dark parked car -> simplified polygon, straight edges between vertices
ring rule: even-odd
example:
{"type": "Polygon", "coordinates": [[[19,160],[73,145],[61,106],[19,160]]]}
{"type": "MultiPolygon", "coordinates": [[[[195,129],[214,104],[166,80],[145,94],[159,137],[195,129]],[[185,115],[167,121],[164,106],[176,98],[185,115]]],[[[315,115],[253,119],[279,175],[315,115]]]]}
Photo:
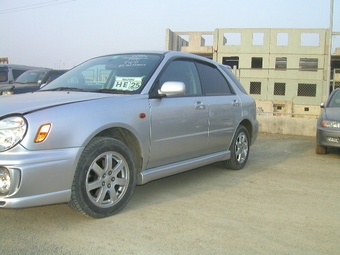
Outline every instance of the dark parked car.
{"type": "Polygon", "coordinates": [[[18,94],[36,91],[42,87],[58,77],[66,72],[68,70],[62,70],[42,69],[35,69],[29,70],[23,73],[16,79],[14,83],[0,86],[0,95],[5,95],[18,94]]]}
{"type": "Polygon", "coordinates": [[[238,170],[244,167],[248,159],[250,146],[255,142],[258,132],[258,124],[254,99],[248,95],[229,69],[214,61],[194,55],[177,52],[145,52],[137,53],[109,55],[92,59],[72,69],[36,92],[9,96],[0,96],[0,208],[18,208],[58,203],[69,203],[70,207],[83,214],[97,218],[109,216],[121,210],[129,201],[136,185],[141,185],[157,179],[216,162],[221,162],[225,167],[238,170]]]}
{"type": "Polygon", "coordinates": [[[317,154],[323,154],[327,153],[327,148],[331,147],[340,148],[340,89],[338,88],[333,91],[330,95],[326,103],[321,104],[322,111],[317,121],[317,127],[316,140],[317,144],[315,149],[317,154]]]}

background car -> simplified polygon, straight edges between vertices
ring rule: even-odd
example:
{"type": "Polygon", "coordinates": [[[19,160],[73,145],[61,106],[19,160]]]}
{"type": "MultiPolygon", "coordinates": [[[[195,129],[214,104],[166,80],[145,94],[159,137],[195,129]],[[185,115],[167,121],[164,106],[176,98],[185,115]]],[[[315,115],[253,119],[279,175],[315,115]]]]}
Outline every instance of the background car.
{"type": "Polygon", "coordinates": [[[14,83],[0,86],[0,95],[7,95],[24,93],[31,92],[35,91],[39,89],[50,82],[66,72],[68,70],[59,70],[47,69],[35,69],[26,71],[17,78],[14,83]]]}
{"type": "Polygon", "coordinates": [[[327,148],[331,147],[340,148],[340,88],[333,90],[326,103],[321,104],[322,111],[317,121],[317,125],[316,142],[317,142],[315,150],[317,154],[323,154],[327,153],[327,148]]]}
{"type": "Polygon", "coordinates": [[[119,54],[100,57],[89,60],[65,73],[36,92],[17,95],[0,97],[0,208],[17,208],[58,203],[67,203],[75,210],[85,215],[96,218],[106,217],[118,212],[127,204],[133,193],[135,186],[219,161],[227,168],[238,170],[244,167],[248,159],[251,144],[255,143],[258,133],[255,100],[247,94],[229,69],[216,62],[203,57],[179,52],[170,52],[166,51],[119,54]]]}
{"type": "Polygon", "coordinates": [[[10,84],[14,82],[14,80],[18,78],[21,74],[28,70],[35,69],[38,67],[27,66],[25,65],[5,64],[0,64],[0,87],[4,84],[10,84]]]}

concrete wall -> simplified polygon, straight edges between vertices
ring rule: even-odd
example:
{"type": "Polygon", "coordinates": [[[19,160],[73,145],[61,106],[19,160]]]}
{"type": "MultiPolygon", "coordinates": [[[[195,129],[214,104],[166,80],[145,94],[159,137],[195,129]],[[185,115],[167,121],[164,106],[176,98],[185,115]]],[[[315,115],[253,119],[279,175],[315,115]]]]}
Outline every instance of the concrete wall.
{"type": "Polygon", "coordinates": [[[316,133],[316,125],[317,119],[301,118],[288,117],[280,116],[281,117],[273,116],[257,116],[259,123],[259,132],[265,133],[280,134],[288,134],[293,135],[310,136],[315,137],[316,133]]]}

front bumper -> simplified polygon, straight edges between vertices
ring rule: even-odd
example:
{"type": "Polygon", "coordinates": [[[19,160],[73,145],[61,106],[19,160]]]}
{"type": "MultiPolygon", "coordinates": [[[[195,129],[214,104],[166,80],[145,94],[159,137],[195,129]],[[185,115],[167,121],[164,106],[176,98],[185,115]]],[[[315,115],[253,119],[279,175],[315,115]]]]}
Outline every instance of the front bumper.
{"type": "Polygon", "coordinates": [[[14,150],[4,152],[0,154],[0,167],[8,170],[11,177],[11,184],[10,191],[6,194],[0,194],[0,208],[20,208],[68,202],[71,196],[71,188],[75,170],[78,160],[83,148],[72,148],[38,151],[28,151],[18,145],[14,150]]]}
{"type": "Polygon", "coordinates": [[[327,128],[318,127],[317,130],[316,138],[317,140],[317,144],[326,147],[333,147],[340,148],[340,130],[333,129],[327,128]]]}

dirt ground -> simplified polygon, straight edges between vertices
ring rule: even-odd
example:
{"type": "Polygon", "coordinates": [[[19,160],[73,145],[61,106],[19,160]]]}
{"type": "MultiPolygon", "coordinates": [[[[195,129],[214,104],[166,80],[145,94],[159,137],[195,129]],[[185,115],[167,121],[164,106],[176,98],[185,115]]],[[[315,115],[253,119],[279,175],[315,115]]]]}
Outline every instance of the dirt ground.
{"type": "Polygon", "coordinates": [[[335,150],[326,155],[318,155],[314,154],[315,138],[266,134],[262,133],[251,149],[249,160],[245,168],[239,171],[224,170],[219,163],[160,180],[136,188],[134,196],[126,208],[117,215],[100,220],[90,219],[74,212],[66,205],[57,205],[17,210],[0,209],[0,227],[1,233],[0,254],[156,254],[277,254],[340,254],[340,150],[335,150]]]}

